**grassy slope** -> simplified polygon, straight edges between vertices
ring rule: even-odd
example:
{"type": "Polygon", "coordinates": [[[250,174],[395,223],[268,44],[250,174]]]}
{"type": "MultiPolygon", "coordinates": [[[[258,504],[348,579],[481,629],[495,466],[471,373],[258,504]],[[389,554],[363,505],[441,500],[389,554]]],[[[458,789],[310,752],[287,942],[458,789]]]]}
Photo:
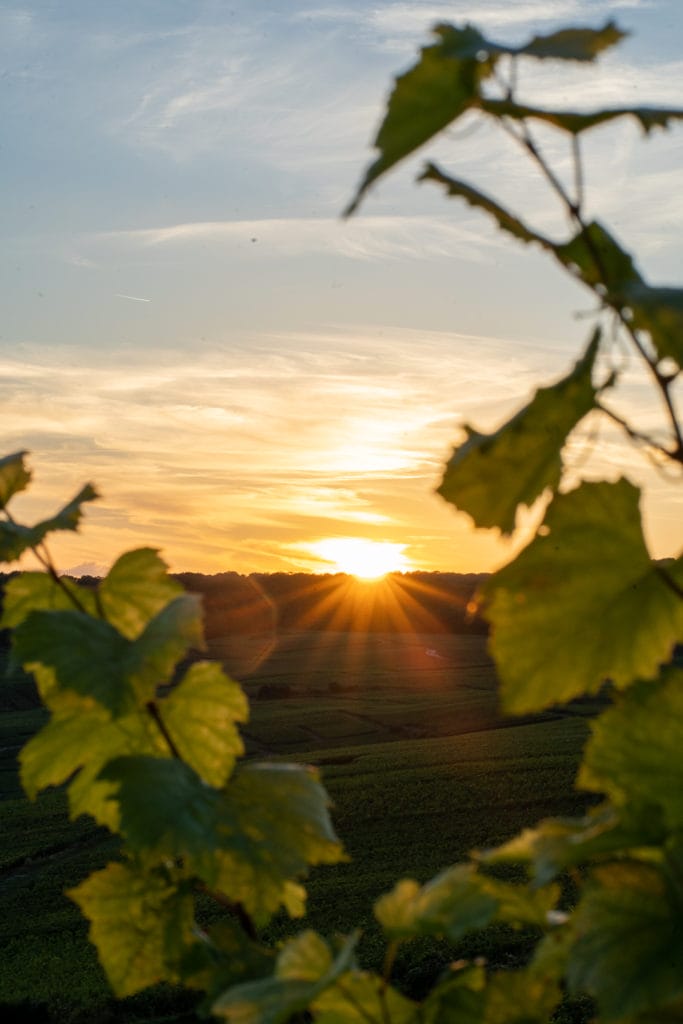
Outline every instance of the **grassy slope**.
{"type": "MultiPolygon", "coordinates": [[[[252,718],[246,729],[251,756],[307,760],[320,765],[333,800],[335,822],[353,860],[349,864],[314,872],[310,887],[310,923],[328,933],[366,924],[365,955],[371,962],[380,957],[379,940],[368,911],[373,899],[405,873],[423,880],[475,847],[500,842],[522,826],[552,813],[578,813],[584,801],[572,791],[572,778],[586,726],[581,715],[547,715],[542,721],[516,723],[501,719],[496,710],[494,674],[479,637],[372,636],[290,633],[263,659],[266,643],[247,653],[253,670],[245,685],[252,698],[252,718]]],[[[0,849],[0,1002],[48,1003],[54,1018],[65,1022],[101,1018],[112,1012],[97,960],[85,939],[86,927],[62,892],[111,856],[113,841],[83,820],[71,825],[66,818],[62,794],[51,792],[30,805],[20,794],[15,771],[17,749],[42,719],[39,711],[13,711],[0,715],[0,794],[4,826],[0,849]]],[[[161,994],[131,1000],[122,1012],[138,1020],[169,1008],[161,994]]],[[[483,951],[505,960],[519,940],[504,934],[483,951]]],[[[437,954],[429,948],[413,958],[413,973],[437,954]]],[[[223,656],[228,640],[214,644],[213,655],[223,656]]]]}

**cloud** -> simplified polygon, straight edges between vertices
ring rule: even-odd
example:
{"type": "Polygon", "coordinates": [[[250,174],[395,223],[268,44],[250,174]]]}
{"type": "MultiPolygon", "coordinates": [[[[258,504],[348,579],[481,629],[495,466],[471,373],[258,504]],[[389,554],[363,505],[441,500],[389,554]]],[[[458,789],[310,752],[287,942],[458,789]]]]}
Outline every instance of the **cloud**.
{"type": "Polygon", "coordinates": [[[240,221],[216,221],[178,224],[155,228],[140,228],[106,233],[90,240],[90,244],[140,247],[146,249],[172,246],[213,244],[226,248],[238,249],[248,257],[250,248],[260,258],[325,254],[336,254],[355,260],[418,259],[457,257],[482,262],[486,253],[502,244],[493,236],[482,235],[475,218],[465,215],[459,222],[428,216],[371,216],[342,221],[338,218],[286,218],[240,221]]]}
{"type": "MultiPolygon", "coordinates": [[[[388,0],[362,6],[334,4],[320,5],[298,13],[299,18],[314,19],[323,24],[341,24],[349,26],[365,42],[383,51],[405,53],[407,46],[414,49],[432,25],[441,22],[455,23],[470,22],[485,29],[509,33],[513,31],[519,36],[526,33],[547,30],[555,23],[579,18],[593,24],[596,16],[596,5],[593,0],[517,0],[513,3],[499,0],[479,0],[475,8],[469,0],[450,0],[444,3],[431,0],[414,0],[410,2],[388,0]]],[[[646,9],[652,6],[651,0],[603,0],[600,5],[601,18],[626,9],[646,9]]]]}
{"type": "MultiPolygon", "coordinates": [[[[456,429],[457,417],[476,410],[497,417],[529,388],[530,370],[518,347],[501,360],[502,341],[385,327],[382,338],[362,327],[352,331],[332,329],[308,335],[275,334],[241,345],[165,353],[163,366],[146,351],[78,352],[78,365],[70,365],[68,350],[58,354],[36,349],[0,361],[0,428],[11,448],[31,447],[36,468],[36,485],[27,498],[30,513],[37,516],[68,498],[87,477],[98,486],[105,499],[87,515],[91,524],[85,538],[59,537],[55,545],[62,565],[102,561],[134,543],[162,545],[175,567],[217,571],[222,568],[260,569],[286,566],[290,546],[341,532],[408,544],[405,533],[414,534],[414,495],[420,494],[426,506],[421,518],[430,518],[430,492],[456,429]]],[[[542,355],[531,349],[523,354],[537,365],[542,355]]]]}

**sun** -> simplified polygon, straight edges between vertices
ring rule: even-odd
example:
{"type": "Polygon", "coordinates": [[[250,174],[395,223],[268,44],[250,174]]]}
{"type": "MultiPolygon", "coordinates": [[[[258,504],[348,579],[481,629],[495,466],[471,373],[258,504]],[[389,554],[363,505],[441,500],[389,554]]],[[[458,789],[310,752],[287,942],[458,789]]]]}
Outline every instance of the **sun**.
{"type": "Polygon", "coordinates": [[[405,545],[391,542],[379,542],[361,538],[328,538],[311,545],[311,550],[333,566],[336,571],[352,575],[362,580],[376,580],[391,572],[403,571],[409,568],[409,563],[403,552],[405,545]]]}

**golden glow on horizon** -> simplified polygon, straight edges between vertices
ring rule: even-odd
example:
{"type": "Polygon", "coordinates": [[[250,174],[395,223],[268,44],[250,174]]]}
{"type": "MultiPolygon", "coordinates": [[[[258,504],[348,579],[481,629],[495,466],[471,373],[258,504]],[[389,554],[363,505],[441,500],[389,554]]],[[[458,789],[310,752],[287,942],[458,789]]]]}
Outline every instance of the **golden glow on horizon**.
{"type": "Polygon", "coordinates": [[[364,580],[378,579],[391,572],[404,571],[411,569],[409,561],[403,553],[405,545],[391,542],[379,542],[362,538],[328,538],[310,545],[310,550],[325,561],[330,563],[334,570],[351,575],[364,580]]]}

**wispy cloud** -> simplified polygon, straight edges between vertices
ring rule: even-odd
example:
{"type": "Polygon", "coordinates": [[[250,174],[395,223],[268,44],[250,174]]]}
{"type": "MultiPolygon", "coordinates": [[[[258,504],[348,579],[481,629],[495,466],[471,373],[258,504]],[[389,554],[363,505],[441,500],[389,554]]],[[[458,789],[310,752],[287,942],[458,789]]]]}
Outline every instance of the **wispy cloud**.
{"type": "MultiPolygon", "coordinates": [[[[78,366],[35,349],[29,358],[4,358],[0,366],[1,426],[8,448],[34,448],[38,484],[25,500],[36,515],[57,502],[89,476],[106,497],[89,515],[92,524],[84,538],[60,537],[56,547],[62,565],[102,558],[133,543],[160,543],[175,566],[216,571],[222,568],[280,568],[292,563],[290,546],[333,535],[369,535],[396,543],[415,544],[415,503],[421,505],[420,520],[448,523],[444,511],[430,493],[461,416],[475,414],[496,418],[529,388],[531,363],[539,364],[541,352],[526,351],[523,358],[495,340],[386,328],[382,338],[361,329],[303,336],[274,335],[255,344],[196,352],[192,359],[180,352],[167,353],[162,366],[143,352],[79,355],[78,366]]],[[[420,565],[430,560],[420,551],[420,565]]]]}
{"type": "Polygon", "coordinates": [[[95,242],[154,248],[164,246],[214,243],[223,247],[237,247],[248,256],[250,247],[261,258],[335,253],[352,259],[369,260],[400,258],[417,259],[451,257],[456,256],[481,262],[486,252],[498,246],[497,240],[482,235],[474,224],[475,218],[465,216],[459,223],[442,218],[421,216],[369,216],[344,222],[337,218],[285,218],[242,221],[184,223],[155,228],[141,228],[107,233],[96,238],[95,242]]]}

